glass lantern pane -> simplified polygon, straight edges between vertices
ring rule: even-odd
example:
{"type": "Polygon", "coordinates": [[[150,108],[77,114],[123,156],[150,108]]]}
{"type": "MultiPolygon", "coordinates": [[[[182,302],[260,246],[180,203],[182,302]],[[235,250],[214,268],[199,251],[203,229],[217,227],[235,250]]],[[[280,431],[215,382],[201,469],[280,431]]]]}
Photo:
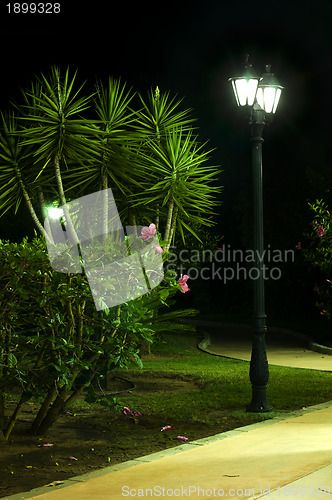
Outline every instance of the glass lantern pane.
{"type": "Polygon", "coordinates": [[[264,108],[267,113],[271,113],[273,111],[273,107],[275,99],[276,89],[273,87],[266,87],[264,90],[264,108]]]}
{"type": "Polygon", "coordinates": [[[257,90],[256,99],[257,102],[262,109],[264,109],[263,95],[263,91],[262,88],[259,87],[257,90]]]}
{"type": "Polygon", "coordinates": [[[273,112],[274,114],[278,105],[279,100],[281,95],[281,90],[279,87],[276,92],[276,95],[274,103],[273,112]]]}
{"type": "Polygon", "coordinates": [[[247,96],[248,102],[247,100],[248,105],[252,106],[254,102],[256,94],[258,84],[258,80],[256,79],[251,79],[247,81],[247,96]]]}
{"type": "Polygon", "coordinates": [[[247,102],[247,81],[244,79],[237,79],[235,83],[236,85],[238,101],[240,106],[245,106],[247,102]]]}
{"type": "Polygon", "coordinates": [[[232,85],[236,100],[238,106],[239,106],[239,102],[238,97],[236,86],[234,80],[232,80],[232,85]]]}

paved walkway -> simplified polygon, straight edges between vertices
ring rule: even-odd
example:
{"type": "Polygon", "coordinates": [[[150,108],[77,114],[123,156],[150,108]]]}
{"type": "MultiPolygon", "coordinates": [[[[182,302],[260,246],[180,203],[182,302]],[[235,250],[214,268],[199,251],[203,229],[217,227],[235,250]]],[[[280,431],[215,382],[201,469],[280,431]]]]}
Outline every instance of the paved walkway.
{"type": "MultiPolygon", "coordinates": [[[[208,438],[186,443],[178,447],[68,480],[60,486],[35,490],[29,493],[7,497],[15,500],[28,498],[39,500],[113,500],[136,497],[151,498],[158,497],[207,498],[230,497],[234,499],[253,498],[279,499],[324,497],[332,499],[332,401],[294,413],[292,417],[281,415],[277,418],[237,429],[208,438]]],[[[314,353],[315,358],[311,358],[307,348],[297,339],[284,338],[280,333],[276,336],[272,334],[267,340],[269,362],[327,370],[331,369],[332,357],[325,354],[314,353]]],[[[207,347],[212,353],[250,360],[250,342],[247,329],[240,327],[227,330],[228,326],[209,327],[211,344],[207,347]]]]}
{"type": "MultiPolygon", "coordinates": [[[[267,355],[269,364],[312,369],[327,371],[332,371],[332,348],[327,349],[312,342],[310,337],[288,330],[277,328],[269,328],[266,337],[266,341],[267,355]],[[314,351],[308,347],[309,343],[314,348],[321,352],[314,351]]],[[[227,323],[215,323],[207,321],[201,321],[198,326],[207,334],[207,338],[201,344],[201,348],[209,353],[242,360],[250,361],[252,344],[251,327],[247,325],[231,325],[227,323]]]]}

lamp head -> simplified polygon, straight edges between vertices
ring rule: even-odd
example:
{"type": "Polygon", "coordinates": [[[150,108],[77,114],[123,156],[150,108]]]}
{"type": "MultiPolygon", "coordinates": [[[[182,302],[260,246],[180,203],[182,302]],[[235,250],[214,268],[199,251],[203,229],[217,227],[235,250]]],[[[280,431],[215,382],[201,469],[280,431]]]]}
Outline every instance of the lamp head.
{"type": "Polygon", "coordinates": [[[271,73],[271,65],[266,65],[265,70],[259,83],[257,90],[256,98],[257,102],[264,111],[269,115],[273,115],[276,111],[283,88],[278,82],[273,73],[271,73]]]}
{"type": "Polygon", "coordinates": [[[256,73],[251,65],[248,61],[249,56],[247,54],[242,76],[240,76],[229,78],[229,80],[232,84],[236,100],[238,106],[247,108],[252,106],[255,101],[258,85],[261,79],[256,73]]]}

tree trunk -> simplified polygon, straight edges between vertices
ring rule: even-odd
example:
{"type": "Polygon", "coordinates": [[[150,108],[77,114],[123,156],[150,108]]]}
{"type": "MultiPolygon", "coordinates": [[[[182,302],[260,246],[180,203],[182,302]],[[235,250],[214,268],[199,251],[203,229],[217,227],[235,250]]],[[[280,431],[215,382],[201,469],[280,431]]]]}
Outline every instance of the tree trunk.
{"type": "Polygon", "coordinates": [[[80,304],[78,304],[78,315],[77,319],[76,336],[76,346],[80,349],[81,349],[82,343],[83,334],[84,316],[84,311],[86,303],[86,301],[84,301],[80,304]]]}
{"type": "MultiPolygon", "coordinates": [[[[178,208],[179,207],[175,206],[173,212],[173,216],[170,230],[169,237],[169,245],[171,245],[174,236],[176,225],[177,218],[178,208]]],[[[169,246],[168,247],[169,249],[169,246]]]]}
{"type": "MultiPolygon", "coordinates": [[[[22,408],[23,404],[31,398],[31,394],[28,393],[33,383],[35,377],[33,373],[30,376],[29,381],[21,394],[20,400],[17,404],[15,409],[11,416],[7,427],[4,433],[5,440],[7,441],[15,425],[20,412],[22,408]]],[[[33,369],[36,373],[41,364],[48,341],[46,341],[43,346],[40,350],[36,361],[33,369]]]]}
{"type": "Polygon", "coordinates": [[[142,339],[140,343],[140,348],[139,346],[140,354],[143,355],[150,355],[151,353],[151,343],[144,339],[142,339]]]}
{"type": "Polygon", "coordinates": [[[28,193],[22,183],[22,188],[23,196],[25,200],[26,204],[34,223],[41,235],[45,236],[45,237],[51,241],[50,235],[46,233],[43,226],[39,220],[39,219],[35,211],[28,193]]]}
{"type": "Polygon", "coordinates": [[[18,402],[14,411],[10,418],[8,425],[4,434],[5,438],[5,441],[7,441],[16,423],[18,417],[23,405],[29,398],[29,397],[25,398],[26,392],[25,390],[21,395],[19,402],[18,402]]]}
{"type": "Polygon", "coordinates": [[[171,227],[172,222],[172,218],[174,206],[174,199],[172,198],[170,198],[168,206],[168,210],[166,222],[165,231],[163,239],[164,240],[168,242],[166,249],[168,249],[170,242],[169,240],[171,227]]]}
{"type": "Polygon", "coordinates": [[[158,232],[159,228],[159,217],[160,219],[159,210],[159,204],[158,202],[156,209],[156,214],[155,223],[156,229],[158,232]]]}
{"type": "Polygon", "coordinates": [[[53,424],[57,419],[60,413],[63,409],[65,401],[68,396],[69,392],[64,385],[59,391],[58,395],[42,420],[39,426],[35,431],[35,434],[40,435],[45,433],[53,424]]]}
{"type": "MultiPolygon", "coordinates": [[[[66,404],[70,399],[69,392],[70,394],[70,389],[67,389],[65,385],[58,391],[58,395],[40,423],[38,428],[34,428],[34,435],[40,435],[46,433],[49,428],[53,425],[63,410],[66,404]]],[[[80,369],[76,369],[73,373],[70,381],[72,386],[77,377],[81,373],[80,369]]],[[[101,355],[98,353],[94,353],[88,361],[88,363],[92,365],[99,357],[101,355]]],[[[104,340],[104,335],[99,342],[101,346],[104,340]]]]}
{"type": "Polygon", "coordinates": [[[40,184],[38,184],[38,195],[39,201],[42,211],[42,212],[44,219],[46,218],[48,214],[45,202],[44,195],[42,188],[40,184]]]}
{"type": "Polygon", "coordinates": [[[70,396],[66,399],[64,406],[69,406],[75,401],[82,395],[85,388],[89,386],[95,376],[95,374],[96,373],[92,372],[87,381],[78,389],[70,396]]]}
{"type": "Polygon", "coordinates": [[[30,429],[31,434],[33,435],[37,435],[38,433],[39,427],[45,416],[55,396],[56,396],[57,390],[56,384],[54,384],[49,390],[49,391],[43,402],[33,423],[30,429]]]}
{"type": "Polygon", "coordinates": [[[55,155],[54,162],[56,182],[57,182],[58,190],[59,195],[61,204],[62,205],[66,221],[68,231],[70,234],[72,239],[72,243],[77,245],[80,243],[75,230],[67,207],[66,200],[63,187],[61,174],[60,169],[60,159],[58,155],[55,155]]]}
{"type": "Polygon", "coordinates": [[[102,221],[103,227],[102,232],[104,241],[107,237],[108,231],[108,190],[107,192],[108,186],[108,180],[107,171],[105,170],[102,175],[102,190],[104,191],[103,196],[103,212],[102,217],[103,217],[102,221]]]}
{"type": "Polygon", "coordinates": [[[129,219],[129,221],[132,226],[136,226],[137,225],[136,214],[135,208],[131,208],[129,214],[130,214],[129,219]]]}
{"type": "Polygon", "coordinates": [[[21,172],[19,167],[17,165],[16,170],[16,175],[18,179],[20,187],[22,191],[23,197],[33,221],[40,234],[46,237],[47,237],[46,233],[43,226],[39,220],[39,219],[35,211],[31,200],[25,185],[22,178],[21,172]]]}

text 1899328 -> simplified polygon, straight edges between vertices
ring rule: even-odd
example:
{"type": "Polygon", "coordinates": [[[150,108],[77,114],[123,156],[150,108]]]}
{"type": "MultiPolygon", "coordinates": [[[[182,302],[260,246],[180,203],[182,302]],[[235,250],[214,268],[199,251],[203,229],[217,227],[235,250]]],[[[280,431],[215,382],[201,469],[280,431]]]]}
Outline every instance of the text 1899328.
{"type": "Polygon", "coordinates": [[[59,14],[61,11],[61,3],[20,3],[16,2],[14,3],[9,3],[6,5],[9,14],[59,14]]]}

